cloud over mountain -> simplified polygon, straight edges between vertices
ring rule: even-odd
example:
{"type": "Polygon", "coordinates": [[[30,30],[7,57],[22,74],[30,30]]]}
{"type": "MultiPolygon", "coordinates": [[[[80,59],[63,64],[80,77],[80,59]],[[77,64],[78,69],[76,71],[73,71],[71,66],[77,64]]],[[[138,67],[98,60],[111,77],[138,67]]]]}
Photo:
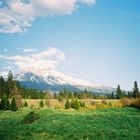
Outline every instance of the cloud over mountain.
{"type": "Polygon", "coordinates": [[[48,49],[42,52],[37,52],[39,53],[35,52],[31,52],[27,55],[28,54],[22,55],[8,56],[0,55],[0,59],[3,59],[8,61],[9,63],[9,61],[13,63],[13,65],[18,66],[19,69],[23,71],[30,71],[34,73],[39,73],[43,71],[47,71],[49,69],[55,69],[56,66],[60,60],[64,60],[65,58],[65,54],[61,51],[55,48],[48,48],[48,49]]]}
{"type": "Polygon", "coordinates": [[[0,2],[0,32],[9,33],[13,33],[26,31],[27,29],[28,28],[32,26],[32,22],[38,17],[43,17],[54,16],[54,15],[58,16],[69,15],[77,9],[81,4],[90,5],[95,4],[96,1],[94,0],[5,0],[0,2]]]}

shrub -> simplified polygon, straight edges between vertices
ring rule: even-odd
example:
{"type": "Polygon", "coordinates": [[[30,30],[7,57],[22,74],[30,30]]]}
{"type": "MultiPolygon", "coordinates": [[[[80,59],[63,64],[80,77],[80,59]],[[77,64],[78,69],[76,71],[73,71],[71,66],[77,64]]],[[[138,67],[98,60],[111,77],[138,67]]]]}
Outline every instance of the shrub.
{"type": "Polygon", "coordinates": [[[83,107],[85,107],[85,102],[80,102],[80,106],[83,107]]]}
{"type": "Polygon", "coordinates": [[[68,98],[65,104],[65,109],[70,109],[71,105],[69,100],[68,98]]]}
{"type": "Polygon", "coordinates": [[[11,103],[10,109],[13,111],[17,111],[18,109],[16,102],[15,97],[13,97],[11,103]]]}
{"type": "Polygon", "coordinates": [[[44,107],[44,102],[41,100],[39,103],[39,107],[42,108],[44,107]]]}
{"type": "Polygon", "coordinates": [[[34,111],[32,111],[26,116],[25,117],[23,120],[23,123],[30,124],[36,121],[39,117],[34,111]]]}
{"type": "Polygon", "coordinates": [[[72,99],[71,104],[71,108],[78,110],[79,110],[81,106],[80,107],[80,103],[78,99],[76,97],[75,101],[74,99],[72,99]]]}
{"type": "Polygon", "coordinates": [[[10,107],[8,97],[5,95],[3,95],[1,100],[0,107],[1,110],[8,110],[10,107]]]}
{"type": "Polygon", "coordinates": [[[28,105],[27,101],[25,101],[23,105],[23,106],[27,107],[28,105]]]}
{"type": "Polygon", "coordinates": [[[62,96],[58,96],[58,100],[59,102],[63,102],[63,97],[62,96]]]}

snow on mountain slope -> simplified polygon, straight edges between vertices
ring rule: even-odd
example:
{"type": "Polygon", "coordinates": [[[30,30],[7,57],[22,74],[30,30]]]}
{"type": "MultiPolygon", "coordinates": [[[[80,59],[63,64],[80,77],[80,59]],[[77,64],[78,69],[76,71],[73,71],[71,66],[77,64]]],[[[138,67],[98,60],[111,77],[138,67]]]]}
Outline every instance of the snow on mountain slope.
{"type": "Polygon", "coordinates": [[[14,78],[19,81],[24,85],[34,88],[34,86],[37,86],[37,88],[42,89],[49,88],[49,90],[60,90],[61,88],[68,87],[70,89],[77,89],[84,90],[86,88],[91,91],[103,93],[110,93],[115,90],[115,89],[101,85],[93,84],[84,80],[80,79],[77,79],[70,76],[68,76],[64,74],[57,71],[47,70],[49,71],[40,71],[40,73],[39,74],[35,72],[34,73],[29,71],[30,72],[27,72],[25,71],[15,75],[14,78]],[[38,87],[41,86],[41,88],[38,87]]]}

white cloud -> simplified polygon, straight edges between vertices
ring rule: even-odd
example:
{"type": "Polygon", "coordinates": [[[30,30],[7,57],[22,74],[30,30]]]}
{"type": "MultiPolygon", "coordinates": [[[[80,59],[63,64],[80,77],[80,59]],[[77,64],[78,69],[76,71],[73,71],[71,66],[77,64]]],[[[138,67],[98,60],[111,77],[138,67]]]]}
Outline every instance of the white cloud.
{"type": "Polygon", "coordinates": [[[26,55],[22,55],[8,56],[0,55],[0,60],[4,60],[9,63],[7,64],[8,66],[10,61],[10,66],[4,67],[3,67],[1,72],[0,70],[0,75],[7,76],[8,71],[12,69],[14,72],[15,74],[15,66],[16,68],[16,73],[18,68],[18,72],[30,72],[40,75],[46,79],[49,77],[47,76],[55,76],[59,80],[54,82],[58,82],[58,84],[68,84],[80,86],[87,86],[91,87],[94,86],[93,84],[84,80],[75,78],[71,76],[65,74],[58,71],[57,71],[56,67],[60,60],[65,60],[65,54],[61,51],[55,48],[49,48],[45,51],[37,53],[35,52],[30,52],[30,54],[26,55]]]}
{"type": "Polygon", "coordinates": [[[95,4],[96,1],[94,0],[27,0],[5,0],[7,1],[2,1],[3,4],[0,4],[5,6],[1,7],[3,6],[0,7],[0,32],[11,33],[22,32],[27,30],[31,25],[33,20],[38,17],[44,17],[56,15],[58,16],[67,15],[71,14],[74,10],[75,11],[80,4],[84,4],[88,5],[95,4]]]}
{"type": "Polygon", "coordinates": [[[41,71],[47,71],[49,69],[55,69],[56,67],[56,66],[60,60],[64,60],[65,58],[65,54],[61,51],[57,49],[53,48],[50,48],[45,51],[37,53],[32,53],[27,56],[26,54],[26,56],[22,55],[24,56],[19,55],[13,56],[8,56],[0,55],[0,59],[3,59],[11,62],[15,65],[19,67],[18,68],[22,71],[30,71],[34,73],[39,73],[41,71]]]}
{"type": "Polygon", "coordinates": [[[28,48],[27,49],[23,49],[23,52],[36,52],[37,50],[36,49],[28,48]]]}

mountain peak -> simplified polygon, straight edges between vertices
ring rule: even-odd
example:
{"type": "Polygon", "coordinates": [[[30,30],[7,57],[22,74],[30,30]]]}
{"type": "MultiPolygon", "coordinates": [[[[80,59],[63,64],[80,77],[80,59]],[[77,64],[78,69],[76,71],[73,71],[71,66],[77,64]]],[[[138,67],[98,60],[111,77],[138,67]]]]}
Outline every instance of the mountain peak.
{"type": "Polygon", "coordinates": [[[14,79],[19,81],[23,86],[30,88],[35,88],[41,90],[47,90],[58,91],[64,88],[64,87],[69,89],[70,90],[84,90],[85,88],[90,91],[92,91],[100,93],[113,93],[111,92],[116,90],[115,89],[101,85],[93,85],[92,83],[79,79],[78,79],[68,76],[56,71],[52,72],[52,71],[45,73],[43,74],[45,75],[40,74],[36,74],[30,71],[26,72],[24,71],[19,73],[14,76],[14,79]]]}

